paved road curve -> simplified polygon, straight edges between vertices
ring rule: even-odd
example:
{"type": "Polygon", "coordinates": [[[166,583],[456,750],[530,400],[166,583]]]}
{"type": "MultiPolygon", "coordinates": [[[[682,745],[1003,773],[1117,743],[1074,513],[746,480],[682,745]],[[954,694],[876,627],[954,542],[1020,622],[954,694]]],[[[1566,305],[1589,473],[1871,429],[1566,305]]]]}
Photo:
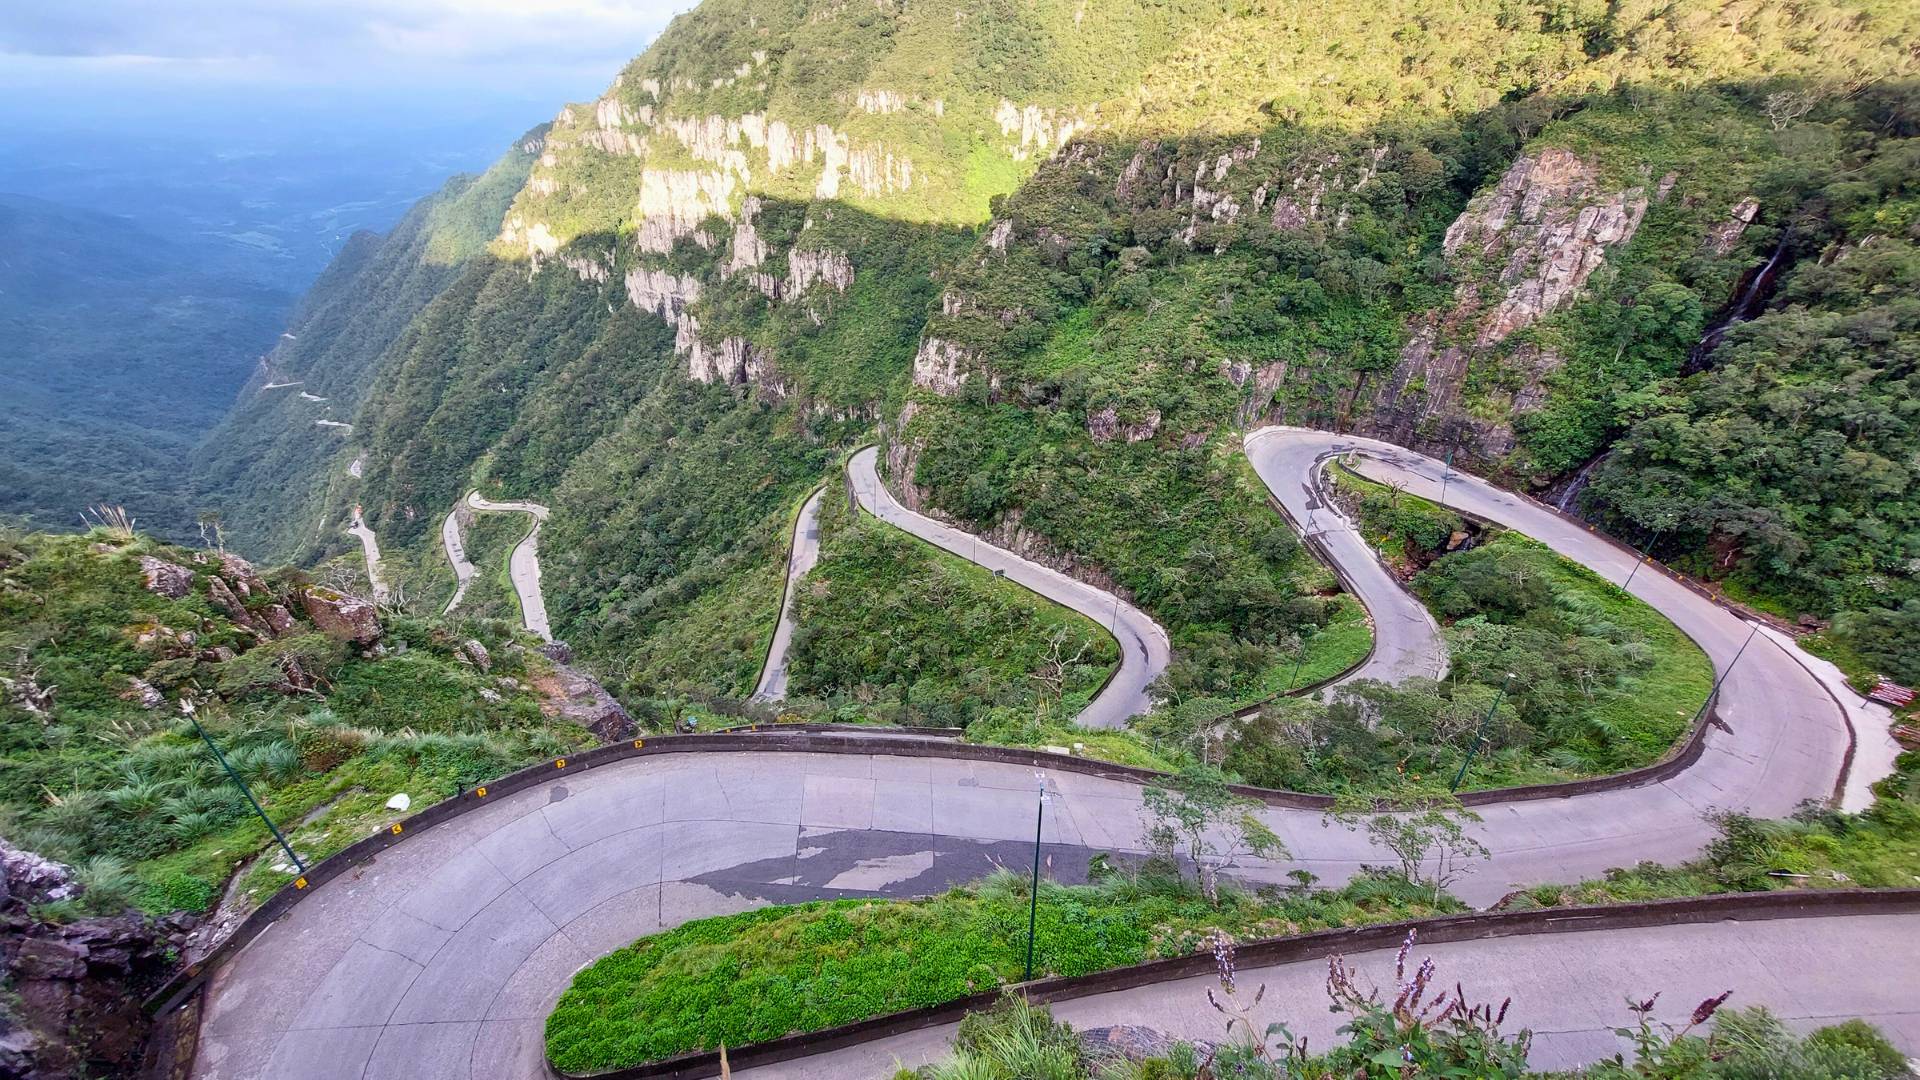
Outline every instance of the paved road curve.
{"type": "Polygon", "coordinates": [[[509,575],[520,601],[525,628],[548,642],[553,640],[541,586],[537,547],[538,535],[549,513],[548,507],[525,501],[508,501],[498,502],[486,499],[475,490],[468,493],[467,502],[472,509],[482,511],[527,513],[533,518],[533,524],[527,535],[512,550],[509,560],[509,575]]]}
{"type": "Polygon", "coordinates": [[[794,594],[799,582],[818,562],[820,541],[819,512],[822,499],[827,489],[823,487],[812,494],[802,506],[793,531],[782,608],[766,661],[753,697],[754,701],[782,701],[786,695],[788,676],[787,657],[794,629],[794,594]]]}
{"type": "MultiPolygon", "coordinates": [[[[1535,1069],[1566,1069],[1634,1050],[1612,1030],[1633,1023],[1624,1001],[1659,996],[1654,1018],[1683,1028],[1698,1002],[1733,989],[1728,1008],[1763,1005],[1801,1030],[1859,1016],[1881,1027],[1908,1054],[1920,1054],[1920,1008],[1907,993],[1920,914],[1834,916],[1531,935],[1415,947],[1408,968],[1424,957],[1434,958],[1440,988],[1461,983],[1473,1003],[1514,1000],[1503,1031],[1534,1030],[1530,1059],[1535,1069]]],[[[1052,1013],[1080,1029],[1136,1023],[1186,1039],[1220,1040],[1223,1018],[1206,1001],[1219,982],[1209,975],[1056,1003],[1052,1013]]],[[[1254,1012],[1257,1029],[1282,1022],[1317,1053],[1345,1041],[1335,1030],[1350,1018],[1326,1009],[1327,962],[1320,959],[1237,971],[1237,986],[1244,1003],[1264,984],[1267,996],[1254,1012]]],[[[740,1080],[833,1080],[888,1077],[899,1062],[911,1068],[946,1056],[956,1025],[945,1025],[777,1065],[736,1072],[740,1080]]],[[[1366,986],[1392,987],[1396,949],[1347,956],[1366,986]]]]}
{"type": "Polygon", "coordinates": [[[365,523],[360,506],[356,504],[352,510],[348,532],[356,536],[361,544],[366,571],[374,601],[378,603],[385,603],[390,595],[381,573],[381,557],[375,532],[365,523]]]}
{"type": "MultiPolygon", "coordinates": [[[[922,758],[791,754],[757,751],[638,758],[525,791],[396,845],[372,864],[324,885],[217,974],[207,996],[198,1077],[538,1078],[542,1019],[577,967],[639,935],[701,915],[823,895],[922,894],[976,875],[993,861],[1017,864],[1031,838],[1034,776],[1022,767],[922,758]]],[[[1712,834],[1699,813],[1714,806],[1776,817],[1833,790],[1849,738],[1834,700],[1779,643],[1756,636],[1724,682],[1720,711],[1728,726],[1710,734],[1701,760],[1673,780],[1629,790],[1487,807],[1477,832],[1494,857],[1456,889],[1469,902],[1488,903],[1516,885],[1575,879],[1645,859],[1673,862],[1694,855],[1712,834]]],[[[1094,850],[1130,850],[1139,836],[1138,786],[1057,773],[1058,800],[1047,812],[1049,862],[1056,876],[1074,876],[1094,850]]],[[[1526,501],[1461,476],[1449,484],[1449,502],[1522,530],[1618,581],[1634,557],[1526,501]]],[[[1296,856],[1292,863],[1249,866],[1246,877],[1277,881],[1300,866],[1333,883],[1385,855],[1310,812],[1271,810],[1264,815],[1296,856]]],[[[1631,589],[1697,639],[1723,671],[1748,637],[1746,624],[1672,580],[1641,572],[1631,589]]],[[[1347,443],[1377,455],[1376,468],[1422,495],[1437,495],[1439,464],[1388,445],[1319,434],[1330,450],[1347,443]]],[[[925,529],[959,552],[972,538],[896,508],[876,480],[870,455],[854,474],[856,490],[890,522],[925,529]]],[[[982,544],[977,560],[1005,559],[1010,576],[1027,563],[982,544]]]]}
{"type": "Polygon", "coordinates": [[[1447,669],[1446,651],[1437,625],[1429,611],[1392,575],[1354,525],[1320,490],[1320,473],[1327,459],[1335,454],[1326,433],[1312,430],[1270,427],[1253,432],[1245,441],[1245,453],[1270,491],[1285,508],[1296,527],[1315,539],[1337,566],[1346,585],[1367,610],[1374,633],[1374,651],[1361,666],[1338,681],[1373,679],[1396,683],[1413,676],[1442,677],[1447,669]]]}
{"type": "Polygon", "coordinates": [[[475,567],[466,556],[459,517],[460,508],[457,504],[444,518],[441,533],[444,552],[456,576],[456,589],[443,609],[443,615],[452,611],[462,600],[476,571],[475,567]]]}
{"type": "Polygon", "coordinates": [[[963,558],[995,571],[1043,596],[1083,614],[1111,632],[1122,647],[1120,667],[1104,690],[1074,719],[1084,727],[1118,728],[1130,717],[1146,713],[1150,707],[1148,687],[1170,662],[1170,643],[1166,632],[1149,615],[1108,591],[1077,580],[980,540],[977,536],[915,512],[898,503],[879,478],[876,467],[877,448],[869,447],[852,456],[847,469],[860,505],[882,520],[963,558]]]}

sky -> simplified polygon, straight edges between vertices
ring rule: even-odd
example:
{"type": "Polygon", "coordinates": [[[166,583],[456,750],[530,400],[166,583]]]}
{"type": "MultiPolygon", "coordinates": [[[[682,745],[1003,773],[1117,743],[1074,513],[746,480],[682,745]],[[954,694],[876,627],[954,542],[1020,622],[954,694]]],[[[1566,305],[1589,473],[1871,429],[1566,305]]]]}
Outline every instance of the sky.
{"type": "Polygon", "coordinates": [[[690,0],[0,0],[0,191],[134,219],[143,229],[177,241],[223,244],[280,288],[302,289],[353,229],[386,229],[414,200],[438,188],[452,174],[482,170],[528,129],[551,118],[568,102],[593,100],[690,0]]]}
{"type": "Polygon", "coordinates": [[[81,3],[28,1],[0,5],[0,123],[32,122],[51,108],[78,109],[85,123],[130,124],[244,102],[347,111],[376,107],[437,109],[461,103],[469,110],[530,109],[522,128],[547,117],[564,101],[590,99],[691,0],[87,0],[81,3]]]}

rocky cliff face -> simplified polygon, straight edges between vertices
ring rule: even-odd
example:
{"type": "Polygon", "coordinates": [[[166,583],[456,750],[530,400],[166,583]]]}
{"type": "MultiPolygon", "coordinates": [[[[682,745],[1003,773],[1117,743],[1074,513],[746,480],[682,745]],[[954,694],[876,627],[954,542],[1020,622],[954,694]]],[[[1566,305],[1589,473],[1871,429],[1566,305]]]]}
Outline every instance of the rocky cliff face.
{"type": "MultiPolygon", "coordinates": [[[[1643,186],[1606,191],[1595,165],[1562,148],[1549,148],[1517,158],[1492,188],[1476,196],[1445,234],[1443,250],[1457,285],[1451,303],[1415,319],[1398,364],[1374,398],[1372,411],[1359,425],[1370,434],[1411,445],[1466,442],[1483,455],[1496,458],[1514,449],[1511,423],[1468,420],[1456,406],[1470,364],[1498,353],[1509,337],[1571,301],[1615,248],[1632,240],[1650,200],[1643,186]]],[[[1508,404],[1524,411],[1543,397],[1542,380],[1560,365],[1557,357],[1535,348],[1511,353],[1521,379],[1508,404]]],[[[1662,197],[1672,186],[1670,177],[1659,186],[1662,197]]]]}
{"type": "Polygon", "coordinates": [[[142,1007],[142,997],[167,978],[193,924],[185,915],[156,920],[134,913],[55,922],[33,916],[33,906],[78,898],[82,893],[69,868],[0,841],[0,966],[8,992],[0,997],[0,1075],[21,1080],[79,1080],[84,1077],[137,1075],[143,1069],[151,1020],[142,1007]]]}

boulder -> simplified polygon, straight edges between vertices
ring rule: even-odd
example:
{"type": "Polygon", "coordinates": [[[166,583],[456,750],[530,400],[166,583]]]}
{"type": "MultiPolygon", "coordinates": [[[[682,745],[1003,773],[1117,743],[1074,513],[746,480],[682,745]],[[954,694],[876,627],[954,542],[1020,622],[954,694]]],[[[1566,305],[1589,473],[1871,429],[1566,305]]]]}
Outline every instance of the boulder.
{"type": "Polygon", "coordinates": [[[236,625],[259,634],[264,633],[260,625],[254,618],[224,578],[212,575],[209,579],[209,599],[226,614],[236,625]]]}
{"type": "Polygon", "coordinates": [[[284,605],[276,603],[264,606],[255,614],[266,626],[273,636],[284,636],[295,627],[294,617],[284,605]]]}
{"type": "Polygon", "coordinates": [[[30,905],[66,900],[78,895],[80,887],[73,881],[70,867],[33,852],[18,848],[0,837],[0,908],[13,899],[30,905]]]}
{"type": "Polygon", "coordinates": [[[323,632],[338,639],[369,646],[380,637],[381,631],[375,607],[369,601],[320,586],[310,586],[301,593],[302,605],[310,620],[323,632]]]}
{"type": "Polygon", "coordinates": [[[176,599],[184,597],[191,591],[193,572],[185,567],[149,556],[140,556],[139,561],[145,586],[148,590],[160,595],[176,599]]]}
{"type": "Polygon", "coordinates": [[[153,709],[164,703],[164,695],[160,690],[141,678],[129,676],[127,689],[123,690],[119,696],[121,699],[134,702],[146,709],[153,709]]]}
{"type": "Polygon", "coordinates": [[[250,597],[256,593],[266,593],[268,588],[264,580],[253,565],[239,556],[223,552],[218,557],[222,575],[230,581],[237,592],[244,597],[250,597]]]}
{"type": "Polygon", "coordinates": [[[467,639],[461,643],[458,653],[461,659],[473,666],[483,673],[490,672],[492,665],[490,654],[483,644],[475,639],[467,639]]]}

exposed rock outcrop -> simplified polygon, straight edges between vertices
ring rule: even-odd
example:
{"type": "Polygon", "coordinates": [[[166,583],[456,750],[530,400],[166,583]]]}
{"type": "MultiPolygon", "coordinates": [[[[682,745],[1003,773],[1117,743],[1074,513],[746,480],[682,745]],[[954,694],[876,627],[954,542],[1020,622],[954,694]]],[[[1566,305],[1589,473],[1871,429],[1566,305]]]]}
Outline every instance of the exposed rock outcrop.
{"type": "Polygon", "coordinates": [[[68,868],[0,841],[0,969],[9,993],[0,996],[0,1076],[34,1080],[69,1080],[104,1075],[136,1075],[142,1070],[152,1021],[142,1007],[142,998],[168,976],[192,923],[184,914],[155,921],[134,913],[54,924],[32,915],[33,905],[72,899],[81,893],[68,868]]]}
{"type": "Polygon", "coordinates": [[[1089,415],[1087,424],[1090,436],[1095,442],[1106,443],[1121,439],[1130,444],[1152,439],[1158,431],[1162,416],[1158,409],[1148,409],[1139,421],[1132,423],[1122,423],[1115,406],[1110,405],[1089,415]]]}
{"type": "Polygon", "coordinates": [[[530,679],[543,698],[541,708],[546,716],[579,724],[603,741],[610,742],[631,738],[636,728],[630,715],[593,676],[572,664],[572,651],[562,643],[552,643],[541,648],[541,652],[552,664],[552,674],[532,674],[530,679]]]}
{"type": "Polygon", "coordinates": [[[1712,227],[1708,232],[1703,245],[1707,252],[1718,257],[1724,257],[1732,253],[1747,228],[1758,216],[1760,205],[1755,197],[1749,196],[1740,200],[1730,211],[1728,219],[1712,227]]]}
{"type": "Polygon", "coordinates": [[[969,351],[956,343],[930,336],[924,338],[914,358],[913,371],[914,385],[944,396],[950,396],[957,393],[970,374],[965,365],[971,358],[969,351]]]}
{"type": "Polygon", "coordinates": [[[1077,109],[1057,109],[1030,104],[1023,106],[1002,98],[998,103],[993,117],[1003,136],[1009,140],[1009,153],[1016,160],[1025,160],[1036,154],[1043,156],[1066,143],[1076,134],[1092,126],[1094,117],[1077,109]]]}
{"type": "Polygon", "coordinates": [[[337,639],[368,645],[376,642],[382,633],[375,606],[369,601],[320,586],[310,586],[301,592],[302,605],[308,617],[319,630],[337,639]]]}
{"type": "Polygon", "coordinates": [[[183,598],[192,590],[193,572],[187,568],[150,556],[140,556],[139,561],[146,588],[156,594],[175,599],[183,598]]]}
{"type": "MultiPolygon", "coordinates": [[[[1458,283],[1452,304],[1417,318],[1397,366],[1376,400],[1374,415],[1362,426],[1371,434],[1414,445],[1476,441],[1481,454],[1500,455],[1514,447],[1510,425],[1469,421],[1455,409],[1469,363],[1492,352],[1512,335],[1573,299],[1612,249],[1632,239],[1649,204],[1642,187],[1603,191],[1596,168],[1566,149],[1552,148],[1518,158],[1493,188],[1475,196],[1444,236],[1443,249],[1458,283]]],[[[1541,382],[1559,363],[1551,353],[1536,351],[1524,366],[1516,400],[1538,402],[1541,382]]]]}
{"type": "Polygon", "coordinates": [[[854,268],[846,253],[830,249],[805,250],[797,249],[789,253],[789,272],[782,295],[788,297],[797,297],[817,282],[823,282],[842,293],[853,284],[854,268]]]}

